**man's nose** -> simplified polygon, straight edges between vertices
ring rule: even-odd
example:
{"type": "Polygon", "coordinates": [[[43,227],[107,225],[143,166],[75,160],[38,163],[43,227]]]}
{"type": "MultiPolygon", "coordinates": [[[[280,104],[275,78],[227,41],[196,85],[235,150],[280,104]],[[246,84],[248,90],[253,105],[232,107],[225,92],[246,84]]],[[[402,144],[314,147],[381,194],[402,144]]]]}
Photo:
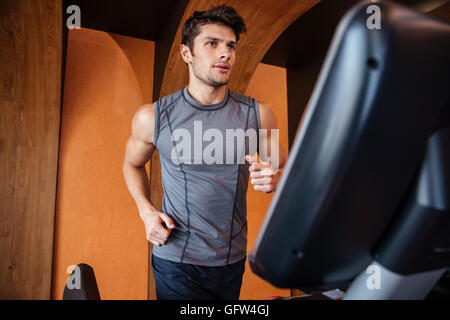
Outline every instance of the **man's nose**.
{"type": "Polygon", "coordinates": [[[231,52],[230,52],[231,50],[227,47],[223,48],[222,49],[220,52],[220,55],[219,56],[220,60],[223,60],[228,61],[229,60],[231,56],[231,52]]]}

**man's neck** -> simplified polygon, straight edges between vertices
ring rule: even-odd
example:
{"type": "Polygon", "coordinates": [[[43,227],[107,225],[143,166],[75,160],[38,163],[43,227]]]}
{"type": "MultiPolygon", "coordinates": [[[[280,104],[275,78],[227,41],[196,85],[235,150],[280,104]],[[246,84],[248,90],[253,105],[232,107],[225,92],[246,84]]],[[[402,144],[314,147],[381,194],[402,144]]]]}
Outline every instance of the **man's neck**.
{"type": "Polygon", "coordinates": [[[192,98],[201,104],[205,105],[209,105],[222,102],[225,97],[226,93],[226,85],[219,87],[214,87],[206,85],[195,84],[190,82],[188,86],[188,92],[192,98]]]}

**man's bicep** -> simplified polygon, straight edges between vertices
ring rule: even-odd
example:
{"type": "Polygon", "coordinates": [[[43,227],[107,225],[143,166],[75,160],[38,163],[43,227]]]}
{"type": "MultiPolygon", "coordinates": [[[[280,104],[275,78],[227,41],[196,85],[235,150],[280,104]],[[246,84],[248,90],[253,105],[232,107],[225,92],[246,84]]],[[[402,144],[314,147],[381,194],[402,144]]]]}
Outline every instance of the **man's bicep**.
{"type": "Polygon", "coordinates": [[[280,142],[279,138],[279,128],[276,117],[273,111],[270,106],[262,102],[259,102],[260,109],[259,107],[260,116],[261,128],[266,130],[266,135],[263,135],[260,141],[262,147],[266,148],[264,153],[270,158],[277,157],[276,163],[281,167],[283,167],[287,159],[288,155],[287,151],[280,142]],[[272,150],[272,145],[279,147],[275,150],[272,150]],[[272,141],[272,139],[276,139],[276,141],[272,141]]]}
{"type": "Polygon", "coordinates": [[[150,160],[155,149],[156,149],[153,143],[149,143],[141,140],[133,136],[130,136],[127,142],[126,146],[125,157],[124,162],[125,162],[136,167],[140,167],[144,166],[150,160]]]}
{"type": "Polygon", "coordinates": [[[149,161],[155,149],[155,146],[153,142],[155,125],[154,124],[154,113],[153,104],[147,104],[138,109],[132,120],[132,133],[127,142],[125,157],[125,161],[135,166],[144,166],[147,161],[149,161]]]}
{"type": "Polygon", "coordinates": [[[276,117],[271,107],[267,104],[260,101],[258,103],[259,107],[260,123],[261,128],[264,129],[270,130],[271,129],[279,129],[278,126],[276,117]]]}

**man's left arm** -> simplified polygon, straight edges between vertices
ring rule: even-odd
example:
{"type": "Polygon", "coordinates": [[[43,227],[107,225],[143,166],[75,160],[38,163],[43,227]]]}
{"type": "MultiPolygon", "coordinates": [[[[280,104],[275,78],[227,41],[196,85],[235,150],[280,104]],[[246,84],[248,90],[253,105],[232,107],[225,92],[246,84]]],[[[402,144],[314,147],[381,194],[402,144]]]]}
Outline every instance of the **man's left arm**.
{"type": "Polygon", "coordinates": [[[259,155],[247,155],[246,159],[250,164],[250,178],[255,190],[262,191],[268,193],[273,192],[277,186],[284,167],[287,160],[288,154],[279,141],[279,129],[276,118],[270,106],[262,102],[258,102],[260,119],[260,128],[263,134],[260,134],[259,147],[259,155]]]}

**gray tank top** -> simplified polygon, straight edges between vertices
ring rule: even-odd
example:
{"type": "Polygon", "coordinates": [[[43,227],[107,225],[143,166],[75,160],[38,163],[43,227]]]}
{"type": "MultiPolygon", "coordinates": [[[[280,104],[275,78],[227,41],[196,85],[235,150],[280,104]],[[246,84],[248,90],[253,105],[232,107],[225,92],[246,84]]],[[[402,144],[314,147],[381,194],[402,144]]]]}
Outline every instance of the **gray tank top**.
{"type": "Polygon", "coordinates": [[[166,213],[173,219],[176,226],[165,245],[153,247],[153,255],[172,261],[208,266],[221,266],[234,263],[246,257],[247,236],[246,197],[249,175],[249,165],[244,159],[245,154],[252,154],[258,150],[257,139],[260,127],[258,107],[255,99],[227,90],[224,100],[220,103],[209,105],[202,105],[192,98],[186,88],[162,98],[154,103],[155,117],[155,126],[154,143],[159,152],[163,190],[162,211],[166,213]]]}

